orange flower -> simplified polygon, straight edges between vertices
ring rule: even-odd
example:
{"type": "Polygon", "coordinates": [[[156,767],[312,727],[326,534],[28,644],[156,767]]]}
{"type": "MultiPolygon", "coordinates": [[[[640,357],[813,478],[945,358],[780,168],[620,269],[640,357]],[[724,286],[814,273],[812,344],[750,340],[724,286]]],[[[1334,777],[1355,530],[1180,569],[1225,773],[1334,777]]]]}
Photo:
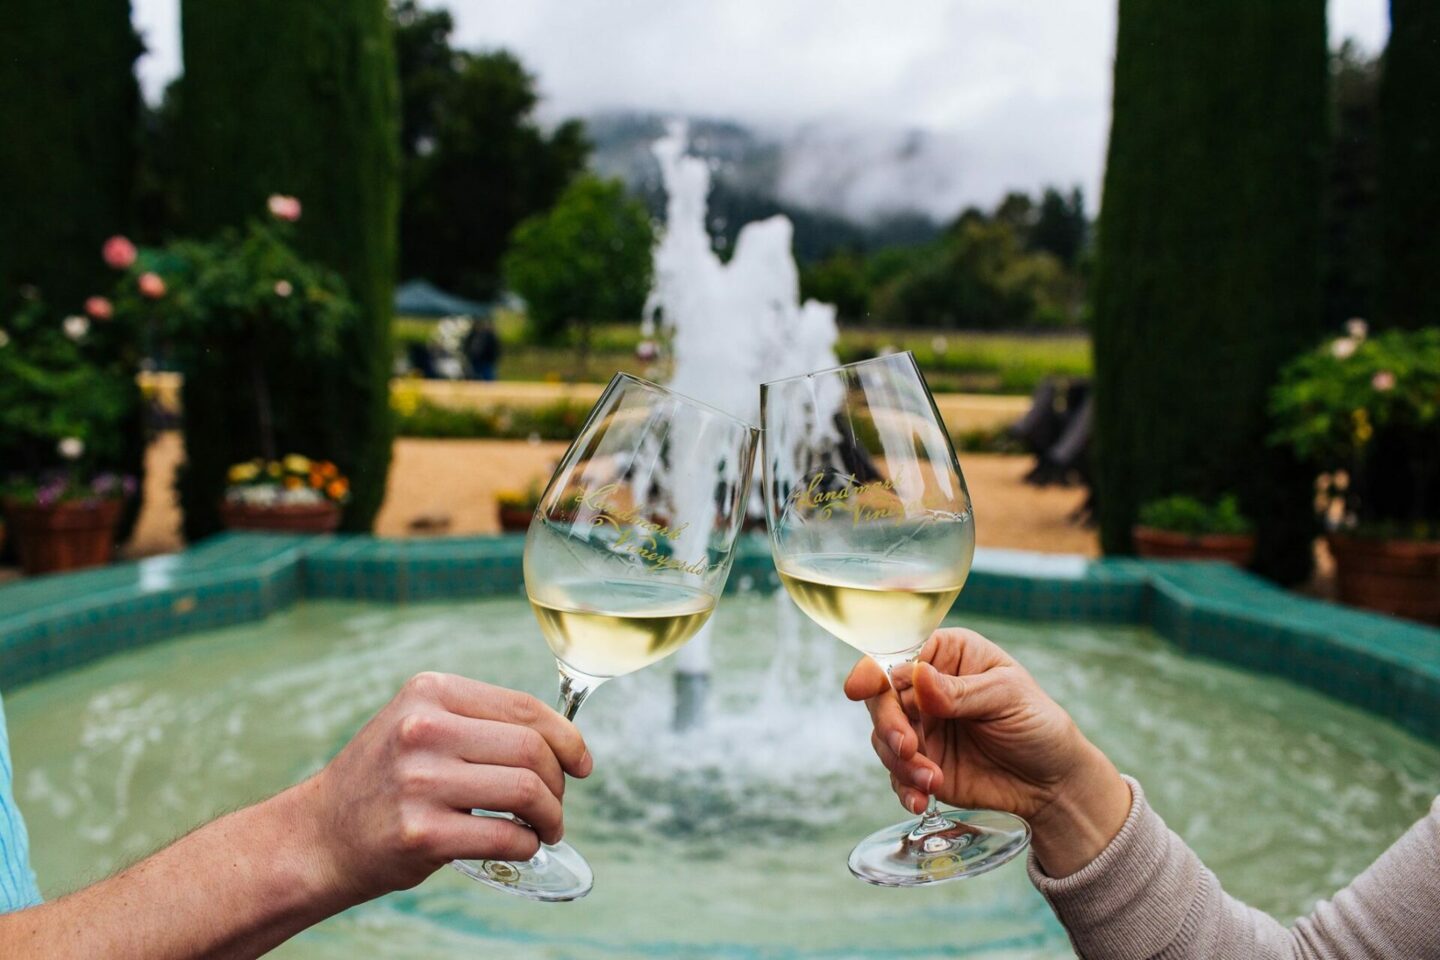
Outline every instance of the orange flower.
{"type": "Polygon", "coordinates": [[[327,479],[335,478],[338,474],[338,470],[335,464],[327,461],[320,465],[320,474],[327,479]]]}
{"type": "Polygon", "coordinates": [[[338,500],[343,499],[348,492],[348,483],[342,478],[337,478],[330,483],[326,489],[326,492],[331,499],[338,500]]]}
{"type": "Polygon", "coordinates": [[[284,485],[286,489],[298,489],[301,485],[301,481],[299,477],[293,476],[288,476],[284,478],[284,485]]]}
{"type": "Polygon", "coordinates": [[[316,470],[312,470],[309,476],[309,483],[310,487],[317,490],[322,488],[325,484],[325,479],[320,472],[316,470]]]}

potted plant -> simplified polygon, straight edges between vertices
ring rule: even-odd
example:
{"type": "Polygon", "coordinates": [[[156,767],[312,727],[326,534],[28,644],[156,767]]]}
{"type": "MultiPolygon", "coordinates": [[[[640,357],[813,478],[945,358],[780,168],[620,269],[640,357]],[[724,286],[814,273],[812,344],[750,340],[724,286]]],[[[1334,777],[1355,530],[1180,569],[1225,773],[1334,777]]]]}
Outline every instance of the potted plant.
{"type": "Polygon", "coordinates": [[[30,575],[79,569],[108,563],[113,556],[115,537],[124,501],[136,491],[134,479],[101,472],[85,482],[74,472],[58,472],[35,479],[10,484],[4,499],[5,512],[12,528],[22,569],[30,575]]]}
{"type": "Polygon", "coordinates": [[[509,490],[499,491],[496,496],[498,514],[500,527],[505,532],[523,532],[527,530],[543,494],[543,488],[539,481],[532,481],[524,491],[509,490]]]}
{"type": "Polygon", "coordinates": [[[114,316],[109,300],[93,296],[83,312],[60,317],[48,308],[36,289],[21,290],[18,309],[0,320],[0,459],[5,465],[0,479],[0,508],[25,572],[40,573],[105,563],[111,558],[123,503],[135,490],[134,478],[123,478],[114,466],[128,459],[139,409],[135,401],[132,329],[126,319],[114,316]]]}
{"type": "Polygon", "coordinates": [[[1255,540],[1251,523],[1241,512],[1235,495],[1225,495],[1212,504],[1190,496],[1179,495],[1151,501],[1141,505],[1138,522],[1131,533],[1140,556],[1144,557],[1222,561],[1240,566],[1247,566],[1254,554],[1255,540]]]}
{"type": "Polygon", "coordinates": [[[1271,396],[1272,441],[1289,449],[1320,476],[1320,503],[1327,526],[1327,544],[1335,560],[1337,592],[1342,601],[1406,617],[1440,624],[1440,328],[1388,332],[1371,337],[1362,321],[1351,321],[1346,334],[1296,358],[1284,368],[1271,396]]]}
{"type": "Polygon", "coordinates": [[[249,423],[237,445],[250,447],[258,457],[232,466],[220,507],[221,521],[234,529],[335,529],[341,505],[348,499],[348,484],[332,464],[320,463],[337,474],[312,487],[310,452],[280,457],[280,441],[297,434],[280,393],[271,378],[293,377],[300,363],[335,355],[341,331],[354,320],[355,309],[339,276],[302,258],[289,243],[291,226],[300,216],[300,202],[294,198],[276,195],[269,198],[269,218],[254,217],[243,229],[224,231],[210,242],[177,241],[164,250],[157,274],[163,329],[183,370],[204,370],[204,355],[223,350],[242,359],[248,374],[234,387],[245,395],[249,423]],[[328,494],[331,487],[345,487],[342,496],[328,494]],[[307,465],[291,470],[291,463],[307,465]]]}
{"type": "Polygon", "coordinates": [[[349,481],[332,462],[312,460],[299,454],[290,454],[279,460],[256,459],[233,465],[228,472],[228,484],[221,510],[222,518],[228,529],[321,533],[332,532],[339,524],[342,506],[349,498],[349,481]]]}

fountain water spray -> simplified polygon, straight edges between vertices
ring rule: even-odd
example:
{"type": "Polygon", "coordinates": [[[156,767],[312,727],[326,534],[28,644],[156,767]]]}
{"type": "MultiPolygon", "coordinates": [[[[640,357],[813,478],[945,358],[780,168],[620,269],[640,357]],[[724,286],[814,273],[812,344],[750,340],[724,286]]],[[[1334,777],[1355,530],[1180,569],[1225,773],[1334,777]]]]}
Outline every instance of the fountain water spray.
{"type": "MultiPolygon", "coordinates": [[[[788,218],[779,215],[745,225],[739,233],[731,259],[725,263],[715,252],[705,222],[711,170],[705,160],[686,154],[687,130],[683,122],[672,122],[652,150],[658,160],[667,197],[665,230],[654,254],[654,286],[646,302],[643,324],[646,334],[663,333],[671,344],[674,363],[671,387],[752,423],[759,422],[759,385],[763,382],[837,365],[834,348],[838,336],[835,307],[811,300],[800,302],[798,269],[792,254],[793,227],[788,218]]],[[[708,626],[677,654],[675,723],[680,728],[696,725],[701,719],[710,670],[710,642],[708,626]]],[[[756,485],[750,513],[759,517],[760,492],[756,485]]]]}

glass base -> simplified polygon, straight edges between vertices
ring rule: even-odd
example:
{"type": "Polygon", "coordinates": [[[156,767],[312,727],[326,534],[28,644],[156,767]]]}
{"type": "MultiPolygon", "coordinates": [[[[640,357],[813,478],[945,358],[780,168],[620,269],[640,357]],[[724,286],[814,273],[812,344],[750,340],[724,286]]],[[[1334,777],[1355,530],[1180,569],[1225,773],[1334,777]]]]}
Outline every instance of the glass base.
{"type": "Polygon", "coordinates": [[[859,879],[880,886],[914,886],[943,883],[979,875],[1001,866],[1022,852],[1029,845],[1030,829],[1023,819],[1000,811],[951,809],[938,811],[934,816],[912,820],[877,831],[860,842],[850,853],[848,868],[859,879]]]}
{"type": "Polygon", "coordinates": [[[460,872],[483,884],[510,894],[538,901],[559,902],[575,900],[586,896],[593,888],[593,873],[588,863],[573,847],[563,841],[556,845],[543,845],[534,857],[522,862],[495,860],[455,860],[451,865],[460,872]]]}

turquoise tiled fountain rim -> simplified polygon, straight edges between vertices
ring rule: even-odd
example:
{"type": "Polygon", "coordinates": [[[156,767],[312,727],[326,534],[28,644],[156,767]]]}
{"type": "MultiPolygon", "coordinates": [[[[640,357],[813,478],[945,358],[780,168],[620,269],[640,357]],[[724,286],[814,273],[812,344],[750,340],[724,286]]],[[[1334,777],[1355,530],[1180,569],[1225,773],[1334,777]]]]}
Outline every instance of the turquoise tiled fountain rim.
{"type": "MultiPolygon", "coordinates": [[[[393,540],[362,536],[313,537],[230,533],[179,553],[85,572],[41,577],[0,587],[0,689],[7,692],[57,672],[183,633],[257,620],[307,597],[409,602],[513,594],[522,588],[523,536],[393,540]]],[[[1235,568],[1219,564],[1084,558],[982,549],[955,611],[1035,620],[1147,624],[1182,650],[1282,677],[1373,712],[1440,744],[1440,630],[1289,594],[1235,568]]],[[[758,535],[741,544],[730,583],[732,588],[774,590],[778,585],[766,542],[758,535]]]]}

